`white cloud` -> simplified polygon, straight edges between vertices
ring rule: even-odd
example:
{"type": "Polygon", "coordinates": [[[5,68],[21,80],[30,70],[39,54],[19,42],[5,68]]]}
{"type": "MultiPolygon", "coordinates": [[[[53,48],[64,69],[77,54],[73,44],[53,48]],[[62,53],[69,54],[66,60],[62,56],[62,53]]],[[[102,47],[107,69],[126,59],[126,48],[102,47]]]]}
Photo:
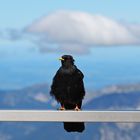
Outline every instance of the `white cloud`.
{"type": "Polygon", "coordinates": [[[133,131],[135,129],[136,125],[136,123],[116,123],[116,125],[121,131],[125,130],[126,131],[133,131]]]}
{"type": "Polygon", "coordinates": [[[37,129],[35,126],[29,125],[28,126],[24,126],[24,135],[29,135],[35,132],[37,129]]]}
{"type": "Polygon", "coordinates": [[[89,53],[91,47],[98,46],[105,46],[128,45],[139,45],[140,43],[139,39],[140,35],[140,24],[132,24],[128,23],[126,24],[119,22],[107,17],[100,15],[95,15],[87,13],[74,11],[57,11],[55,12],[50,14],[46,16],[42,17],[37,20],[32,22],[31,24],[24,28],[23,33],[22,31],[17,33],[16,34],[15,30],[10,30],[10,34],[12,35],[11,39],[16,39],[21,38],[23,37],[27,39],[27,38],[32,42],[39,47],[42,52],[61,52],[59,53],[65,52],[78,53],[82,54],[89,53]]]}
{"type": "Polygon", "coordinates": [[[114,127],[113,128],[111,127],[106,123],[104,123],[100,129],[100,136],[101,134],[100,140],[132,140],[134,135],[133,132],[136,131],[132,129],[132,131],[128,131],[127,129],[123,129],[123,131],[119,131],[121,130],[114,127]]]}
{"type": "Polygon", "coordinates": [[[123,45],[136,44],[140,43],[138,39],[139,34],[137,32],[137,28],[139,28],[140,30],[140,26],[138,24],[137,26],[131,25],[128,26],[121,23],[100,15],[92,15],[87,13],[79,12],[62,11],[58,11],[47,16],[39,19],[26,28],[26,32],[34,34],[38,36],[40,41],[44,43],[48,46],[47,44],[56,44],[63,48],[63,50],[69,50],[67,49],[74,50],[69,47],[71,44],[73,49],[76,46],[81,46],[82,51],[85,46],[88,48],[95,45],[123,45]],[[67,44],[66,47],[65,46],[64,48],[65,44],[67,44]]]}
{"type": "Polygon", "coordinates": [[[12,138],[12,136],[8,134],[3,134],[5,133],[0,132],[0,140],[11,140],[12,138]]]}
{"type": "Polygon", "coordinates": [[[44,103],[48,102],[49,98],[47,97],[48,96],[42,93],[39,93],[35,95],[34,98],[36,100],[40,102],[44,103]]]}
{"type": "Polygon", "coordinates": [[[23,37],[24,33],[20,30],[11,28],[6,28],[8,29],[1,30],[0,33],[0,40],[4,40],[13,41],[21,40],[23,37]]]}
{"type": "Polygon", "coordinates": [[[56,107],[58,104],[58,102],[54,100],[52,100],[51,105],[52,107],[56,107]]]}
{"type": "Polygon", "coordinates": [[[48,42],[61,43],[73,43],[77,44],[94,45],[108,45],[125,44],[134,43],[135,39],[135,38],[124,25],[120,23],[106,17],[99,15],[92,15],[85,13],[79,12],[59,11],[58,12],[50,14],[49,16],[44,17],[39,20],[34,22],[27,28],[28,32],[35,33],[42,35],[48,42]]]}

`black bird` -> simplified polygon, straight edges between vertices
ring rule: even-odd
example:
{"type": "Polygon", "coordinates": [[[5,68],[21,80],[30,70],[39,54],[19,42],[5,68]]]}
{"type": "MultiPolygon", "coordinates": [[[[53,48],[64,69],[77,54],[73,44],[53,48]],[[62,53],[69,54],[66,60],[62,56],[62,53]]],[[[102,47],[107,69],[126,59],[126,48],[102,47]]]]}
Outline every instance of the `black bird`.
{"type": "MultiPolygon", "coordinates": [[[[74,65],[74,60],[72,56],[70,55],[64,55],[58,60],[61,60],[61,66],[56,73],[53,79],[53,82],[52,82],[50,94],[61,104],[60,110],[80,110],[82,105],[82,101],[85,95],[85,92],[83,80],[84,76],[82,72],[74,65]]],[[[64,122],[64,129],[69,132],[81,132],[85,129],[84,122],[64,122]]]]}

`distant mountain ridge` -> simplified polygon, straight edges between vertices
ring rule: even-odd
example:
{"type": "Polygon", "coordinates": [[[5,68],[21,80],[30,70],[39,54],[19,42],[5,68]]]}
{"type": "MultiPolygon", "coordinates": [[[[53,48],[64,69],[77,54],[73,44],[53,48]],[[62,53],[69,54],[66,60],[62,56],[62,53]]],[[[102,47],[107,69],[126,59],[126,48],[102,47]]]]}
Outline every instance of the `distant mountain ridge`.
{"type": "MultiPolygon", "coordinates": [[[[65,139],[69,140],[73,139],[74,140],[83,140],[87,139],[98,140],[129,140],[133,139],[135,140],[139,140],[140,127],[139,124],[132,123],[128,124],[120,123],[86,123],[86,130],[82,134],[76,133],[68,133],[64,131],[62,123],[34,123],[32,122],[28,123],[24,122],[14,123],[10,123],[0,122],[0,140],[39,140],[45,140],[50,137],[53,140],[61,140],[65,139]]],[[[102,109],[109,110],[140,109],[140,84],[139,84],[121,85],[117,85],[104,88],[100,90],[91,92],[87,92],[84,102],[83,110],[89,109],[93,110],[102,109]]],[[[14,90],[0,91],[0,109],[56,109],[59,105],[50,97],[49,92],[49,86],[46,84],[38,84],[29,87],[18,90],[14,90]]]]}
{"type": "Polygon", "coordinates": [[[87,92],[87,95],[86,95],[84,103],[86,104],[88,102],[93,99],[98,98],[105,95],[116,94],[120,94],[118,93],[123,94],[127,93],[126,94],[133,92],[140,92],[140,83],[135,83],[137,84],[130,84],[118,85],[114,85],[103,88],[99,90],[87,92]]]}

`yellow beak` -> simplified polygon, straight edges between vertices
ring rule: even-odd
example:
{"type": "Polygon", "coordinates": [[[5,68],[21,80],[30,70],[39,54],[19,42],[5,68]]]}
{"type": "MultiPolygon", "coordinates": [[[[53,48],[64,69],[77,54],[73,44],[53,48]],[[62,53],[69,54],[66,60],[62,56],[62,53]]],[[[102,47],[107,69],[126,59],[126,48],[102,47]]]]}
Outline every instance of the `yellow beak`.
{"type": "Polygon", "coordinates": [[[65,60],[61,57],[61,58],[58,59],[62,61],[63,61],[65,60]]]}

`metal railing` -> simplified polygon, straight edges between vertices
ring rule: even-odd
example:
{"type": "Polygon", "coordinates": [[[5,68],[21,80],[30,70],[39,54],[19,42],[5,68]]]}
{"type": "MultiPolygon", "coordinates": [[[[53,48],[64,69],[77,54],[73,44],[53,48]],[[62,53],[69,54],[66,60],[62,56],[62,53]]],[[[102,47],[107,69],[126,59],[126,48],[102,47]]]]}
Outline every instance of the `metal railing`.
{"type": "Polygon", "coordinates": [[[66,111],[62,111],[44,110],[0,110],[0,121],[12,121],[19,122],[17,121],[25,122],[23,121],[32,122],[71,122],[125,122],[123,123],[130,122],[140,122],[140,111],[70,111],[72,110],[66,111]]]}

